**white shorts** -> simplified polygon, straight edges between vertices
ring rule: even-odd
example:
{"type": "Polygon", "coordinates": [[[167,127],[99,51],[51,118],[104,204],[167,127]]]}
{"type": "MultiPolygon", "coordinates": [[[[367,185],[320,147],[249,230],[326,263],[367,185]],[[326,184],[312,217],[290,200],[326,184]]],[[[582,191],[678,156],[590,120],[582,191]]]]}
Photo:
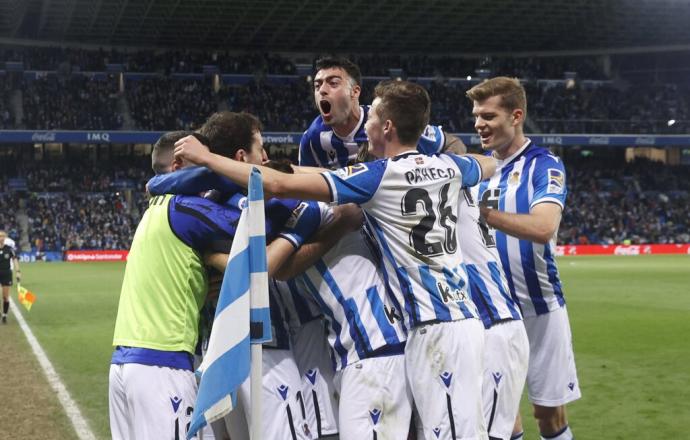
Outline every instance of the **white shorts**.
{"type": "Polygon", "coordinates": [[[523,322],[519,320],[513,320],[494,325],[485,331],[483,401],[484,414],[487,430],[490,436],[500,439],[507,439],[511,437],[519,407],[527,373],[529,356],[529,343],[523,322]]]}
{"type": "MultiPolygon", "coordinates": [[[[262,355],[262,393],[261,412],[262,438],[274,440],[310,440],[314,438],[306,421],[300,401],[301,389],[301,383],[298,370],[291,351],[276,349],[264,349],[262,355]]],[[[248,439],[251,420],[250,410],[251,406],[250,383],[249,379],[244,382],[239,391],[238,396],[239,404],[237,409],[233,411],[225,418],[227,430],[232,440],[248,439]]]]}
{"type": "Polygon", "coordinates": [[[388,356],[365,359],[349,365],[335,374],[335,384],[340,393],[339,414],[340,440],[361,440],[374,438],[383,439],[407,439],[412,411],[412,395],[405,381],[405,360],[403,355],[388,356]]]}
{"type": "Polygon", "coordinates": [[[158,439],[165,440],[184,439],[187,433],[186,428],[190,422],[197,391],[197,385],[194,372],[164,367],[132,364],[111,365],[109,375],[109,410],[111,433],[113,440],[158,439]]]}
{"type": "Polygon", "coordinates": [[[292,341],[293,352],[301,375],[302,383],[302,395],[307,421],[314,436],[319,437],[338,433],[338,415],[337,392],[333,382],[334,378],[334,372],[323,319],[316,319],[305,324],[293,334],[292,341]]]}
{"type": "Polygon", "coordinates": [[[482,410],[482,395],[484,328],[479,319],[467,319],[455,321],[423,325],[410,330],[405,351],[406,378],[413,396],[424,436],[425,440],[445,440],[456,439],[473,440],[486,439],[487,435],[482,410]]]}
{"type": "Polygon", "coordinates": [[[531,402],[540,406],[553,407],[564,405],[581,397],[577,376],[572,345],[572,337],[566,308],[563,307],[546,314],[524,318],[524,323],[528,336],[530,348],[530,355],[527,379],[528,395],[531,402]]]}

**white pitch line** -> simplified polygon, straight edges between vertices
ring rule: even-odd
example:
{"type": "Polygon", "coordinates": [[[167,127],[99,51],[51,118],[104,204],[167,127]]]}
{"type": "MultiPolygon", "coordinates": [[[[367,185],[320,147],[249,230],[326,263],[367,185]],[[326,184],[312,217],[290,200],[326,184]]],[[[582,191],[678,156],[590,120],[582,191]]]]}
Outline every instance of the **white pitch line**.
{"type": "Polygon", "coordinates": [[[10,299],[11,306],[13,312],[12,317],[16,319],[24,333],[31,347],[34,354],[38,360],[47,379],[51,387],[58,397],[60,402],[71,422],[80,440],[97,440],[75,402],[70,395],[62,381],[22,315],[15,304],[14,300],[10,299]]]}

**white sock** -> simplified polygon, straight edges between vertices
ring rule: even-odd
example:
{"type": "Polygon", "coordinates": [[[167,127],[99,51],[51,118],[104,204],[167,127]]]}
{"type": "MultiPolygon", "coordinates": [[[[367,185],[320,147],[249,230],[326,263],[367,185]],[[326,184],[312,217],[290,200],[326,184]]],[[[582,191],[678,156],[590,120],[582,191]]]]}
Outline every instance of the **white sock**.
{"type": "Polygon", "coordinates": [[[574,440],[573,434],[568,425],[566,425],[564,429],[554,435],[550,436],[546,437],[548,436],[541,435],[541,439],[544,440],[574,440]]]}

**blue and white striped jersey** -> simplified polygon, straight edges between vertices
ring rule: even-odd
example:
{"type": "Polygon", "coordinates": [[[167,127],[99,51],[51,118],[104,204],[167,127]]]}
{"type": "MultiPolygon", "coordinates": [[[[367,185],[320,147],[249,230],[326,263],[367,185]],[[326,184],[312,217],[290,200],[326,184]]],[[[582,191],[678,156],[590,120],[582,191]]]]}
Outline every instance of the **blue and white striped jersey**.
{"type": "Polygon", "coordinates": [[[400,310],[386,292],[387,288],[364,232],[360,230],[347,234],[313,266],[300,276],[308,290],[320,305],[327,323],[329,344],[332,350],[332,357],[335,369],[339,370],[356,361],[380,354],[397,350],[401,353],[406,339],[406,332],[400,310]]]}
{"type": "MultiPolygon", "coordinates": [[[[540,203],[555,203],[563,209],[567,192],[565,170],[562,161],[544,148],[539,147],[528,141],[521,149],[512,156],[498,163],[496,173],[488,180],[482,182],[479,186],[480,199],[482,203],[508,213],[528,214],[533,207],[540,203]]],[[[556,236],[546,245],[516,238],[497,230],[492,230],[511,293],[518,301],[524,317],[530,317],[547,313],[566,305],[555,259],[555,244],[556,236]]]]}
{"type": "Polygon", "coordinates": [[[285,281],[276,281],[276,291],[279,295],[281,304],[285,309],[284,313],[291,335],[305,324],[323,316],[320,306],[312,297],[300,277],[285,281]]]}
{"type": "Polygon", "coordinates": [[[483,323],[486,329],[501,321],[522,319],[517,303],[511,296],[496,248],[494,237],[490,234],[488,225],[480,216],[478,201],[478,193],[479,185],[464,189],[460,198],[458,219],[459,243],[462,250],[468,277],[470,294],[478,310],[483,323]]]}
{"type": "Polygon", "coordinates": [[[447,321],[478,317],[476,308],[467,294],[467,278],[456,234],[458,203],[461,187],[477,185],[482,172],[477,161],[471,158],[446,154],[427,156],[414,150],[391,158],[358,164],[323,174],[327,181],[334,201],[340,204],[352,202],[361,205],[365,213],[365,218],[379,247],[385,276],[398,303],[402,305],[405,318],[411,328],[426,322],[447,321]]]}
{"type": "MultiPolygon", "coordinates": [[[[355,129],[345,138],[341,138],[335,134],[332,128],[324,123],[321,114],[316,118],[302,136],[299,151],[299,165],[334,169],[344,167],[356,159],[360,146],[368,142],[364,127],[370,110],[370,106],[361,105],[360,120],[355,129]]],[[[445,144],[445,136],[440,126],[428,125],[419,141],[418,150],[426,154],[441,153],[445,144]]]]}

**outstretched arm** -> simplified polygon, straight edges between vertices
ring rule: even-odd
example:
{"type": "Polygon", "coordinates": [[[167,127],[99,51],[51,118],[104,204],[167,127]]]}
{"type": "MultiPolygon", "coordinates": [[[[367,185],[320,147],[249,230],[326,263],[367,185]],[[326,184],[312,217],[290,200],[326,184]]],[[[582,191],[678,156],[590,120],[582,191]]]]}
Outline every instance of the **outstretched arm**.
{"type": "Polygon", "coordinates": [[[263,178],[263,184],[266,197],[294,198],[330,202],[332,198],[328,185],[323,177],[317,174],[287,174],[262,166],[250,164],[229,159],[219,155],[211,153],[194,136],[188,136],[176,142],[175,157],[187,160],[193,163],[207,167],[217,173],[225,176],[239,185],[246,187],[253,167],[257,167],[261,171],[263,178]]]}

